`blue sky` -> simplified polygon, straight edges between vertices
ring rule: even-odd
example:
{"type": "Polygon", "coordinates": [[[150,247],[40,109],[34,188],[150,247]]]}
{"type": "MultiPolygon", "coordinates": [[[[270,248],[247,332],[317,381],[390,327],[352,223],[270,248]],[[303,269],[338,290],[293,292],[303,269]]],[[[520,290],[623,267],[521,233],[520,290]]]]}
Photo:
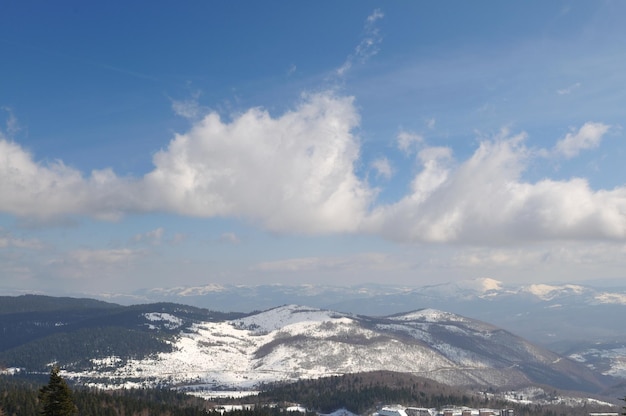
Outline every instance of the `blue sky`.
{"type": "Polygon", "coordinates": [[[626,174],[623,124],[626,100],[625,3],[616,1],[443,2],[185,2],[28,2],[9,1],[0,3],[0,286],[4,292],[37,291],[48,293],[122,293],[142,288],[220,284],[310,283],[352,285],[367,283],[419,285],[482,277],[519,283],[623,279],[626,262],[626,174]]]}

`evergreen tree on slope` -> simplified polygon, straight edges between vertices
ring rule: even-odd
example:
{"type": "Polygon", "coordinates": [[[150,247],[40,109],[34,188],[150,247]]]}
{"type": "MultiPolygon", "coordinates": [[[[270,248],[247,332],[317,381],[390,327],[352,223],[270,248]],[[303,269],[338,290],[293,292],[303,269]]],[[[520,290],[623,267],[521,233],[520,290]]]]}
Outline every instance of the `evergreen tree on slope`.
{"type": "Polygon", "coordinates": [[[59,374],[59,368],[55,366],[51,369],[49,383],[41,388],[38,395],[40,408],[40,414],[46,416],[72,416],[78,414],[77,409],[74,403],[72,392],[66,382],[59,374]]]}

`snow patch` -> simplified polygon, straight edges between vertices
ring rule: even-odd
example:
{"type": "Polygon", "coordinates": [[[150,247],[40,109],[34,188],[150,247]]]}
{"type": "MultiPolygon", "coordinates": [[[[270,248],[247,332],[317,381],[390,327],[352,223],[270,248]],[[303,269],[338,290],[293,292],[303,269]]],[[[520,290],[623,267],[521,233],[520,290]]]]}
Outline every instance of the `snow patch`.
{"type": "MultiPolygon", "coordinates": [[[[183,325],[182,319],[168,313],[163,313],[154,312],[150,313],[146,313],[142,315],[149,321],[154,322],[158,322],[162,323],[165,328],[170,329],[174,329],[178,328],[183,325]]],[[[156,329],[156,326],[150,325],[150,329],[156,329]]]]}
{"type": "Polygon", "coordinates": [[[594,299],[600,303],[607,304],[613,304],[626,305],[626,294],[618,293],[609,293],[605,292],[595,295],[594,299]]]}
{"type": "Polygon", "coordinates": [[[343,322],[351,322],[348,314],[340,314],[335,312],[312,308],[294,305],[287,305],[256,314],[248,317],[233,321],[233,325],[242,328],[249,329],[257,333],[266,333],[297,324],[318,323],[337,320],[343,317],[343,322]]]}
{"type": "Polygon", "coordinates": [[[458,315],[451,313],[442,311],[435,309],[429,308],[420,310],[401,315],[390,317],[390,319],[398,321],[412,321],[416,320],[428,322],[464,322],[468,320],[458,315]]]}
{"type": "Polygon", "coordinates": [[[585,290],[585,288],[581,286],[568,284],[569,285],[555,286],[544,284],[533,284],[525,288],[526,291],[539,298],[542,300],[547,301],[551,300],[561,295],[569,295],[574,294],[578,295],[582,294],[585,290]]]}

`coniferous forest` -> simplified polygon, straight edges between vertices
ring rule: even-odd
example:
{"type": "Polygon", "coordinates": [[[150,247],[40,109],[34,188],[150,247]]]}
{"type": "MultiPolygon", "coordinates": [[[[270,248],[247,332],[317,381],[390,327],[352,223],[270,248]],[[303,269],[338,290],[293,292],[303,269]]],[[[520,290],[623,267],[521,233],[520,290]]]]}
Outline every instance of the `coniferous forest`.
{"type": "MultiPolygon", "coordinates": [[[[228,413],[229,416],[278,416],[286,413],[286,407],[298,403],[315,413],[327,413],[343,408],[358,414],[370,414],[382,405],[397,404],[416,407],[439,408],[451,405],[460,405],[476,408],[513,408],[517,416],[587,416],[591,412],[616,411],[605,406],[582,406],[578,407],[558,406],[519,405],[490,399],[486,396],[472,394],[428,380],[406,374],[386,372],[374,372],[300,381],[293,383],[266,385],[259,395],[238,399],[205,400],[168,389],[138,389],[107,391],[78,388],[73,389],[72,396],[78,416],[142,416],[147,415],[162,416],[193,416],[216,412],[220,405],[245,403],[254,405],[253,410],[238,410],[228,413]]],[[[29,381],[9,376],[0,376],[0,416],[39,415],[42,408],[41,393],[46,381],[29,381]]]]}

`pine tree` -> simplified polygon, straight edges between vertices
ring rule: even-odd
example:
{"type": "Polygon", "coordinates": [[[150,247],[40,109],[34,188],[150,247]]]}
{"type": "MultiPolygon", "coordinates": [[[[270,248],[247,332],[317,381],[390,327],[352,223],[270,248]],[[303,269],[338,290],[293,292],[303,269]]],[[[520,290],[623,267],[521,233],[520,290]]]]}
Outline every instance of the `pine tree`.
{"type": "Polygon", "coordinates": [[[40,414],[46,416],[71,416],[77,414],[77,409],[74,403],[72,392],[66,382],[59,374],[59,368],[55,366],[51,370],[49,383],[39,390],[39,396],[40,414]]]}

